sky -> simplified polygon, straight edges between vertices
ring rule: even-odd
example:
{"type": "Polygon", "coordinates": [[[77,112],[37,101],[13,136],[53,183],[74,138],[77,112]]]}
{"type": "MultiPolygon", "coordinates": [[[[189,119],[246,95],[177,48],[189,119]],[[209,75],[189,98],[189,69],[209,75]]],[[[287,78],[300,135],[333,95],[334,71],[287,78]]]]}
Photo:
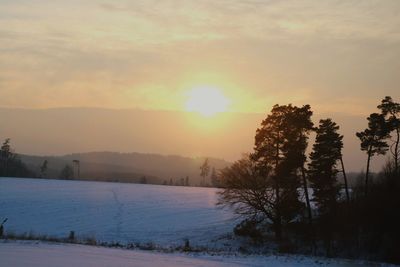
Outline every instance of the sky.
{"type": "Polygon", "coordinates": [[[368,116],[384,96],[389,95],[398,100],[400,96],[400,0],[374,0],[318,1],[296,0],[269,1],[253,0],[164,0],[79,1],[35,0],[0,0],[0,107],[14,109],[84,108],[131,109],[154,111],[185,111],[191,89],[201,87],[214,87],[229,100],[226,111],[237,113],[266,114],[274,104],[310,104],[315,112],[321,116],[368,116]]]}

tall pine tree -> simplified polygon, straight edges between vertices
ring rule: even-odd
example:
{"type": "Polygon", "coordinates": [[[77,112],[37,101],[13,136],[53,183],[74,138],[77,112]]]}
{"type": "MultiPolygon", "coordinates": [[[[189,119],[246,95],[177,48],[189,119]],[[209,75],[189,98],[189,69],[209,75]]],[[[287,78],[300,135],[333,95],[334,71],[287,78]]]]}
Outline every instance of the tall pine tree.
{"type": "Polygon", "coordinates": [[[361,132],[356,133],[356,136],[360,139],[361,143],[361,150],[367,152],[367,164],[365,178],[365,194],[369,193],[368,192],[368,184],[369,180],[370,164],[371,158],[375,155],[385,155],[388,149],[388,146],[385,140],[389,137],[390,128],[388,126],[385,120],[385,116],[381,114],[373,113],[367,118],[368,122],[368,128],[361,132]]]}
{"type": "Polygon", "coordinates": [[[342,155],[341,151],[343,147],[342,137],[338,132],[339,126],[330,119],[320,120],[319,126],[316,130],[316,138],[310,158],[309,169],[308,171],[312,189],[313,189],[313,200],[316,204],[318,211],[319,222],[326,244],[327,254],[330,254],[331,234],[336,211],[336,203],[340,188],[337,182],[337,172],[338,174],[337,164],[341,159],[342,155]]]}
{"type": "Polygon", "coordinates": [[[395,103],[390,96],[386,96],[378,107],[381,111],[385,118],[390,132],[394,131],[394,136],[392,136],[394,140],[390,148],[392,154],[394,159],[395,174],[399,175],[400,170],[399,165],[400,158],[399,160],[400,148],[400,103],[395,103]]]}
{"type": "Polygon", "coordinates": [[[305,150],[307,146],[307,133],[312,127],[311,117],[312,113],[309,104],[300,108],[290,105],[275,105],[266,119],[262,121],[261,126],[256,132],[254,153],[251,155],[251,159],[255,162],[260,174],[271,175],[271,186],[274,190],[273,206],[275,215],[272,221],[277,240],[281,240],[283,226],[293,221],[296,217],[302,213],[304,205],[299,199],[298,189],[301,185],[300,178],[302,169],[306,159],[305,155],[305,150]]]}
{"type": "Polygon", "coordinates": [[[342,137],[338,132],[339,126],[330,119],[320,120],[319,126],[316,130],[316,138],[310,158],[309,169],[308,168],[309,177],[313,191],[313,201],[315,201],[317,205],[319,214],[325,214],[331,212],[334,205],[335,205],[339,189],[337,182],[337,172],[338,174],[337,164],[341,157],[341,151],[343,147],[342,137]]]}

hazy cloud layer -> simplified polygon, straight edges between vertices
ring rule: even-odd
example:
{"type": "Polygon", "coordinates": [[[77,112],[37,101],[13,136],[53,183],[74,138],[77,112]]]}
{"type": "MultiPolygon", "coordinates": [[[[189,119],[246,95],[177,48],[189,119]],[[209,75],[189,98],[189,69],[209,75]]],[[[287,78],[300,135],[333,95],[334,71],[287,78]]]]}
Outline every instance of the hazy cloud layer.
{"type": "Polygon", "coordinates": [[[180,0],[158,1],[153,0],[119,1],[64,1],[0,0],[0,106],[38,108],[68,106],[85,106],[181,110],[187,89],[197,84],[209,84],[221,87],[232,100],[231,111],[259,112],[267,110],[274,103],[309,103],[322,112],[337,112],[357,114],[367,114],[385,94],[399,98],[400,67],[400,0],[374,1],[370,0],[358,1],[246,1],[240,0],[200,1],[180,0]]]}

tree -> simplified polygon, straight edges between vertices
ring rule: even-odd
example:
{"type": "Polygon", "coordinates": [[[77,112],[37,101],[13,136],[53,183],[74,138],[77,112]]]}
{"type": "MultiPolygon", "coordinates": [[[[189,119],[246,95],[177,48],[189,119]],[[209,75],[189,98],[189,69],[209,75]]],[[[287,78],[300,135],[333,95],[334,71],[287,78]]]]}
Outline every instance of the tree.
{"type": "Polygon", "coordinates": [[[368,192],[368,184],[370,168],[370,164],[371,158],[375,155],[385,155],[388,149],[388,146],[385,140],[389,135],[389,129],[387,126],[384,115],[375,113],[373,113],[367,118],[368,122],[368,128],[361,132],[356,133],[356,136],[360,139],[361,143],[360,145],[362,151],[366,151],[367,155],[367,166],[365,176],[365,194],[369,193],[368,192]]]}
{"type": "Polygon", "coordinates": [[[250,157],[255,163],[261,175],[269,175],[273,181],[271,185],[274,189],[273,206],[275,210],[275,217],[273,221],[273,226],[277,240],[281,240],[282,230],[282,226],[291,222],[301,214],[304,205],[299,199],[298,188],[301,186],[300,175],[303,179],[303,186],[305,190],[307,206],[309,211],[309,217],[311,220],[311,213],[307,189],[306,179],[304,173],[304,164],[306,160],[305,151],[307,147],[308,133],[313,127],[311,120],[312,112],[308,104],[300,108],[290,104],[285,106],[275,105],[266,119],[262,121],[261,126],[256,132],[254,152],[250,157]]]}
{"type": "Polygon", "coordinates": [[[9,163],[11,159],[12,161],[13,154],[11,150],[10,139],[11,138],[6,138],[1,147],[1,155],[0,155],[2,171],[2,175],[7,176],[9,175],[9,163]]]}
{"type": "Polygon", "coordinates": [[[201,185],[204,186],[206,185],[206,178],[209,174],[210,168],[208,160],[208,158],[206,158],[204,162],[200,167],[201,173],[200,171],[200,175],[202,178],[201,185]]]}
{"type": "Polygon", "coordinates": [[[64,179],[68,180],[73,179],[74,174],[73,172],[73,168],[68,164],[61,170],[60,175],[60,179],[64,179]]]}
{"type": "Polygon", "coordinates": [[[73,178],[78,179],[80,179],[80,161],[75,159],[75,160],[72,161],[73,167],[74,176],[76,173],[76,177],[73,178]]]}
{"type": "Polygon", "coordinates": [[[213,166],[210,177],[211,183],[212,186],[215,187],[219,187],[219,182],[218,178],[217,173],[214,167],[213,166]]]}
{"type": "Polygon", "coordinates": [[[399,148],[400,142],[400,103],[395,103],[390,96],[386,96],[378,107],[381,111],[382,115],[385,116],[386,122],[388,126],[390,132],[394,131],[395,133],[394,141],[390,147],[390,150],[392,154],[394,159],[394,163],[395,173],[398,174],[400,170],[399,169],[399,160],[400,146],[399,148]]]}
{"type": "Polygon", "coordinates": [[[46,160],[44,160],[40,168],[40,176],[41,178],[45,178],[46,176],[47,171],[48,167],[48,161],[46,160]]]}
{"type": "Polygon", "coordinates": [[[345,190],[347,203],[351,202],[350,201],[350,198],[348,186],[348,181],[344,165],[343,156],[342,154],[340,158],[341,167],[341,171],[343,175],[345,190]]]}
{"type": "Polygon", "coordinates": [[[337,175],[338,171],[337,166],[338,161],[341,159],[342,155],[341,151],[343,147],[342,137],[338,132],[339,126],[330,119],[320,120],[319,126],[316,130],[316,139],[314,144],[312,153],[310,155],[310,161],[308,170],[309,176],[313,190],[313,200],[316,204],[318,211],[321,226],[325,237],[327,252],[328,256],[330,253],[331,235],[333,223],[332,222],[335,217],[336,207],[336,202],[339,191],[339,187],[337,183],[337,175]]]}
{"type": "Polygon", "coordinates": [[[140,179],[140,183],[143,184],[147,184],[148,183],[147,178],[146,176],[142,176],[140,179]]]}
{"type": "Polygon", "coordinates": [[[320,120],[320,124],[316,131],[316,139],[313,146],[313,150],[310,155],[310,160],[308,174],[309,172],[309,178],[312,183],[314,200],[317,204],[318,210],[320,214],[329,213],[336,201],[337,195],[339,191],[339,187],[337,185],[337,172],[338,174],[337,164],[340,159],[342,154],[341,151],[343,147],[343,137],[338,132],[339,126],[329,118],[324,120],[320,120]]]}
{"type": "Polygon", "coordinates": [[[293,167],[301,170],[301,174],[307,209],[309,222],[311,226],[312,220],[312,215],[309,195],[308,193],[308,189],[306,173],[304,165],[307,159],[305,155],[306,150],[308,145],[308,136],[311,130],[313,130],[313,124],[311,120],[312,112],[309,105],[306,105],[301,108],[294,107],[294,111],[290,113],[288,117],[288,121],[289,125],[292,125],[291,129],[293,132],[291,136],[291,143],[293,144],[291,153],[294,160],[293,167]]]}
{"type": "Polygon", "coordinates": [[[276,211],[276,205],[274,193],[274,189],[272,186],[274,182],[270,174],[269,170],[265,170],[261,173],[255,162],[247,156],[235,162],[229,167],[222,169],[220,173],[220,179],[222,190],[218,192],[219,198],[217,205],[227,206],[233,209],[236,214],[244,216],[251,219],[262,221],[268,219],[275,225],[277,220],[276,211]]]}
{"type": "Polygon", "coordinates": [[[0,149],[0,176],[17,177],[34,177],[36,176],[21,160],[18,155],[14,153],[11,147],[11,141],[8,137],[3,143],[0,149]]]}

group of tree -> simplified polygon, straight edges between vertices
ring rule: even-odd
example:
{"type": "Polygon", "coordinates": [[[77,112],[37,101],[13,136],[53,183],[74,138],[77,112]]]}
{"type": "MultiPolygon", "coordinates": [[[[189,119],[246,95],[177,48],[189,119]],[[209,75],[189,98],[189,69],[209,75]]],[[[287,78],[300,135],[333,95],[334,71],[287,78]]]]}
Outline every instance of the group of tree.
{"type": "Polygon", "coordinates": [[[201,179],[200,184],[201,187],[220,187],[219,178],[217,174],[217,172],[215,168],[210,166],[208,158],[206,158],[203,163],[200,167],[200,175],[201,179]],[[209,176],[209,180],[208,182],[208,178],[209,176]],[[211,173],[210,171],[211,169],[211,173]]]}
{"type": "Polygon", "coordinates": [[[74,179],[74,171],[73,167],[69,164],[66,164],[61,170],[59,175],[59,179],[68,180],[74,179]]]}
{"type": "Polygon", "coordinates": [[[0,148],[0,177],[35,177],[35,173],[32,172],[21,160],[18,156],[13,150],[11,146],[11,141],[8,137],[2,144],[0,148]]]}
{"type": "Polygon", "coordinates": [[[176,186],[190,186],[189,176],[187,176],[184,178],[172,179],[172,177],[169,181],[165,180],[164,179],[163,185],[176,186]]]}
{"type": "Polygon", "coordinates": [[[274,239],[282,250],[308,250],[314,253],[320,253],[322,248],[327,255],[358,256],[363,253],[385,260],[400,261],[400,223],[397,212],[400,205],[399,142],[400,122],[400,104],[396,103],[390,97],[386,97],[378,107],[381,113],[372,113],[368,118],[368,128],[357,134],[361,142],[361,149],[367,153],[366,173],[362,184],[349,188],[347,181],[342,152],[343,146],[343,137],[339,132],[339,127],[331,118],[321,119],[317,127],[313,125],[311,107],[307,105],[300,107],[290,105],[275,105],[256,131],[254,151],[220,172],[218,180],[222,189],[219,194],[219,204],[233,208],[236,213],[244,217],[244,221],[235,228],[235,232],[251,234],[258,242],[268,240],[270,233],[274,233],[274,239]],[[384,154],[390,149],[391,155],[381,175],[371,183],[370,164],[372,157],[377,154],[384,154]],[[310,155],[306,154],[310,133],[315,133],[315,140],[310,155]],[[342,173],[343,183],[338,182],[338,173],[342,173]]]}
{"type": "MultiPolygon", "coordinates": [[[[11,146],[11,138],[6,138],[2,144],[0,148],[0,177],[10,177],[45,178],[47,177],[48,165],[48,160],[44,160],[42,164],[38,168],[38,170],[33,170],[28,167],[20,158],[17,153],[15,153],[11,146]]],[[[74,175],[73,169],[71,165],[67,164],[60,172],[59,179],[73,179],[74,175]]]]}

